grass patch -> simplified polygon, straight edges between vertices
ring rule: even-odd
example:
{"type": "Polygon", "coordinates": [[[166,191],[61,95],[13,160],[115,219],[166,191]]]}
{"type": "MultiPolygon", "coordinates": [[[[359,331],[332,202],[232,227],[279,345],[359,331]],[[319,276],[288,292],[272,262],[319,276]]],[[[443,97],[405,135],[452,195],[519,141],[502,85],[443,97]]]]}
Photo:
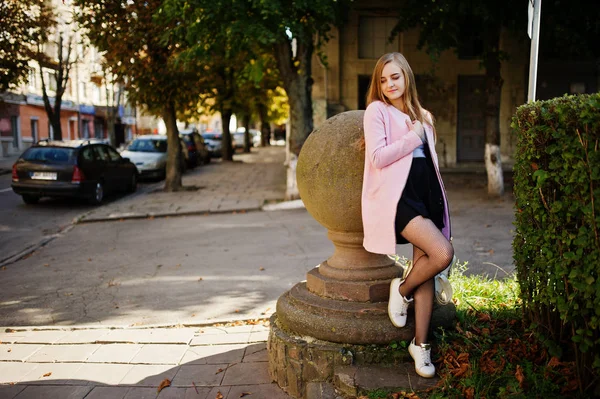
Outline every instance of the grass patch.
{"type": "MultiPolygon", "coordinates": [[[[440,380],[436,387],[426,391],[389,393],[384,398],[427,398],[431,399],[452,398],[585,398],[579,392],[574,363],[563,361],[549,354],[548,349],[528,327],[524,322],[519,297],[519,287],[515,275],[501,280],[475,275],[466,275],[467,262],[455,266],[450,277],[454,292],[453,299],[457,307],[457,323],[454,329],[436,331],[432,340],[434,348],[432,353],[440,380]]],[[[363,398],[380,397],[381,391],[363,398]]]]}

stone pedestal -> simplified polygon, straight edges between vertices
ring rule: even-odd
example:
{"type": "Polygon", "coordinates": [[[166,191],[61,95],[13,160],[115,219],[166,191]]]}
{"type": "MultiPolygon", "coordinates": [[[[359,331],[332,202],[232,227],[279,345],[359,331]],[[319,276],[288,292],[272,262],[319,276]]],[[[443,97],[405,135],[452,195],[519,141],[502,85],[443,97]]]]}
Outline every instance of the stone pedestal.
{"type": "MultiPolygon", "coordinates": [[[[294,398],[306,398],[307,387],[312,383],[333,380],[335,366],[346,365],[331,353],[331,345],[385,345],[392,341],[408,341],[414,337],[414,318],[410,313],[405,328],[397,328],[392,325],[387,314],[390,281],[402,273],[402,267],[387,255],[369,253],[363,247],[363,230],[361,212],[361,198],[365,153],[357,144],[363,133],[363,111],[349,111],[332,117],[310,135],[303,147],[298,160],[296,177],[300,195],[309,213],[328,230],[328,237],[336,247],[332,256],[307,273],[306,282],[299,283],[279,298],[269,341],[269,358],[271,374],[274,380],[294,398]],[[305,345],[307,356],[296,357],[299,337],[303,343],[316,339],[327,344],[314,347],[305,345]],[[308,372],[314,359],[319,359],[319,372],[308,372]]],[[[435,305],[432,320],[432,328],[451,325],[455,316],[455,306],[450,304],[442,307],[435,305]]]]}

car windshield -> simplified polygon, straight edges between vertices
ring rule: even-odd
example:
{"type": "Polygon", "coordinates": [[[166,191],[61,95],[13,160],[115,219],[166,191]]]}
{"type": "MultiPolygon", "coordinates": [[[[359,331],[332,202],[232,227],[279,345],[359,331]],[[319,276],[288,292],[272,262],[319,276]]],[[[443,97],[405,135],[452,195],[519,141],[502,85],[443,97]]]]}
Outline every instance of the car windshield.
{"type": "Polygon", "coordinates": [[[205,139],[214,140],[221,140],[221,136],[222,137],[220,134],[208,133],[204,133],[203,136],[205,139]]]}
{"type": "Polygon", "coordinates": [[[61,164],[75,164],[76,152],[74,148],[52,147],[31,147],[20,157],[27,161],[61,164]]]}
{"type": "Polygon", "coordinates": [[[163,153],[167,152],[167,140],[153,140],[149,139],[145,140],[141,140],[137,139],[132,142],[128,147],[127,150],[134,152],[158,152],[163,153]]]}

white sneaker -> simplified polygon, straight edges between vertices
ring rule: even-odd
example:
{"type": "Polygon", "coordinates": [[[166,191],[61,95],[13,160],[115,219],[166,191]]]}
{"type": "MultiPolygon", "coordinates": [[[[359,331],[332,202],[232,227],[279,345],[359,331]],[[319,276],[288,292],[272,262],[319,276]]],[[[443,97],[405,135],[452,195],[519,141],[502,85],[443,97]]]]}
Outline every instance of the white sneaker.
{"type": "Polygon", "coordinates": [[[456,262],[456,257],[454,256],[452,261],[448,267],[434,277],[435,287],[435,297],[438,303],[442,305],[446,305],[451,301],[453,293],[452,287],[448,279],[449,270],[456,262]]]}
{"type": "Polygon", "coordinates": [[[413,299],[408,299],[400,294],[399,289],[404,280],[400,278],[394,278],[390,284],[390,291],[388,305],[388,315],[393,325],[397,327],[403,327],[406,325],[408,308],[413,299]]]}
{"type": "Polygon", "coordinates": [[[415,345],[415,341],[414,337],[408,348],[409,353],[415,362],[415,370],[417,374],[425,378],[432,378],[435,374],[435,366],[432,364],[430,356],[431,350],[429,344],[415,345]]]}

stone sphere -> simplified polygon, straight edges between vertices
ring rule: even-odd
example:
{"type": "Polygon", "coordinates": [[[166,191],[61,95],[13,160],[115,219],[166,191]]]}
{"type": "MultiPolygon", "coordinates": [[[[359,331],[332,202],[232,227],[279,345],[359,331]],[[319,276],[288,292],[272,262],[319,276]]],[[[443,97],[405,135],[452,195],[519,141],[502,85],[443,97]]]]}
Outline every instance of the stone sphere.
{"type": "Polygon", "coordinates": [[[363,121],[364,111],[349,111],[335,115],[328,119],[317,129],[313,131],[305,142],[299,155],[296,174],[299,194],[309,213],[320,223],[329,230],[344,232],[363,232],[361,212],[361,198],[365,153],[357,145],[357,141],[364,136],[363,127],[363,121]]]}

